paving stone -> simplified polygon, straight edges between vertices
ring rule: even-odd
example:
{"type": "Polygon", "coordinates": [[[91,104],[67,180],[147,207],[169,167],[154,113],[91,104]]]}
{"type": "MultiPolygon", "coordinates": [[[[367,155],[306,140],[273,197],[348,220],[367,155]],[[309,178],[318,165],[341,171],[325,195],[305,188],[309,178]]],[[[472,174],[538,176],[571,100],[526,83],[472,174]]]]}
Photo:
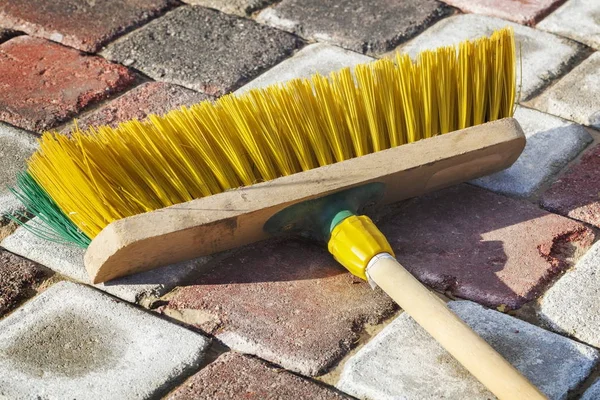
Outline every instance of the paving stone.
{"type": "MultiPolygon", "coordinates": [[[[93,126],[108,125],[114,127],[120,123],[132,119],[143,120],[150,114],[164,114],[173,109],[194,104],[211,98],[210,96],[177,86],[161,82],[148,82],[127,92],[123,95],[92,112],[77,119],[77,124],[81,130],[93,126]]],[[[73,125],[70,125],[62,130],[66,133],[71,131],[73,125]]]]}
{"type": "Polygon", "coordinates": [[[395,309],[393,302],[381,291],[373,291],[368,284],[346,272],[322,247],[293,240],[275,239],[244,248],[217,263],[211,271],[199,277],[192,285],[178,288],[173,294],[164,312],[173,316],[183,316],[186,321],[215,336],[234,350],[255,355],[305,375],[318,375],[344,355],[354,345],[365,323],[378,323],[395,309]]]}
{"type": "Polygon", "coordinates": [[[174,3],[174,0],[104,0],[100,2],[92,1],[66,0],[32,0],[24,2],[17,2],[9,0],[1,0],[0,5],[0,18],[3,26],[25,32],[30,35],[36,36],[55,41],[67,46],[90,52],[95,52],[104,44],[118,35],[157,15],[174,3]]]}
{"type": "Polygon", "coordinates": [[[21,300],[30,296],[32,292],[48,273],[46,269],[30,261],[0,249],[0,317],[10,310],[21,300]]]}
{"type": "MultiPolygon", "coordinates": [[[[445,399],[449,400],[476,399],[488,400],[495,397],[479,383],[404,312],[374,338],[345,364],[340,380],[336,387],[358,398],[383,400],[396,399],[445,399]]],[[[456,301],[449,303],[450,308],[552,400],[566,399],[568,391],[573,389],[586,378],[599,359],[599,351],[499,312],[486,309],[469,301],[456,301]]]]}
{"type": "Polygon", "coordinates": [[[600,199],[598,195],[600,192],[600,145],[597,145],[586,152],[578,164],[574,165],[568,169],[566,173],[559,177],[552,185],[549,190],[544,193],[541,198],[541,205],[547,210],[585,222],[600,228],[600,199]]]}
{"type": "Polygon", "coordinates": [[[466,13],[481,14],[512,21],[520,24],[533,25],[551,12],[566,0],[516,0],[511,1],[495,0],[442,0],[446,3],[458,8],[466,13]]]}
{"type": "Polygon", "coordinates": [[[258,21],[296,34],[307,39],[328,42],[358,52],[372,54],[382,53],[390,50],[402,42],[410,38],[450,12],[450,8],[435,0],[406,0],[402,1],[380,0],[284,0],[276,5],[261,12],[257,17],[258,21]]]}
{"type": "Polygon", "coordinates": [[[600,261],[600,242],[593,246],[577,264],[575,268],[569,271],[554,284],[542,298],[539,315],[555,330],[561,333],[569,335],[596,347],[600,347],[600,337],[598,333],[600,329],[600,272],[598,268],[600,261]]]}
{"type": "Polygon", "coordinates": [[[600,101],[598,101],[598,94],[600,91],[600,52],[595,52],[544,93],[537,99],[534,100],[535,107],[543,111],[586,125],[600,129],[600,101]]]}
{"type": "Polygon", "coordinates": [[[136,399],[157,398],[178,381],[198,368],[209,340],[201,335],[147,313],[86,286],[67,282],[61,282],[52,286],[0,322],[0,386],[4,397],[12,399],[51,398],[92,399],[108,398],[121,399],[136,399]]]}
{"type": "Polygon", "coordinates": [[[123,39],[109,46],[103,54],[108,58],[135,67],[156,80],[177,84],[212,95],[221,95],[234,89],[285,58],[300,44],[299,40],[290,34],[258,24],[251,20],[236,17],[201,7],[188,6],[179,8],[135,31],[123,39]]]}
{"type": "Polygon", "coordinates": [[[367,63],[374,60],[373,58],[337,47],[321,43],[316,43],[308,46],[299,51],[296,55],[280,63],[249,83],[238,89],[235,93],[239,94],[255,88],[261,88],[276,83],[282,83],[295,78],[307,78],[317,73],[323,75],[327,75],[332,72],[339,70],[345,67],[352,67],[358,64],[367,63]]]}
{"type": "Polygon", "coordinates": [[[595,400],[600,399],[600,379],[597,379],[592,386],[589,387],[583,395],[580,400],[595,400]]]}
{"type": "Polygon", "coordinates": [[[0,119],[22,128],[35,131],[45,130],[74,115],[88,105],[106,97],[110,94],[121,90],[133,83],[134,75],[123,66],[110,63],[99,57],[83,55],[78,51],[41,39],[21,35],[0,45],[0,119]]]}
{"type": "Polygon", "coordinates": [[[189,4],[202,6],[216,9],[229,14],[235,14],[241,16],[247,16],[277,1],[278,0],[182,0],[189,4]]]}
{"type": "Polygon", "coordinates": [[[14,185],[17,173],[25,169],[27,160],[37,147],[35,136],[30,133],[0,122],[0,226],[8,222],[4,216],[14,212],[19,209],[20,204],[8,189],[8,187],[14,185]]]}
{"type": "MultiPolygon", "coordinates": [[[[80,282],[89,283],[89,279],[83,263],[84,249],[75,246],[50,242],[36,236],[26,229],[20,226],[14,233],[3,240],[0,245],[8,250],[45,266],[63,275],[80,282]]],[[[94,285],[98,289],[130,302],[140,302],[147,297],[158,297],[185,281],[209,261],[211,257],[204,257],[190,261],[172,265],[94,285]]],[[[39,224],[39,220],[35,218],[27,224],[39,224]]]]}
{"type": "Polygon", "coordinates": [[[419,279],[435,289],[489,306],[515,309],[536,298],[551,279],[569,266],[569,260],[590,247],[593,239],[593,233],[583,225],[565,218],[545,212],[531,203],[502,196],[467,184],[463,184],[426,195],[400,204],[396,214],[388,217],[379,226],[388,239],[399,261],[419,279]]]}
{"type": "Polygon", "coordinates": [[[169,396],[169,400],[199,399],[210,400],[245,399],[277,400],[282,399],[308,399],[321,400],[348,399],[350,398],[335,391],[281,369],[269,366],[263,361],[233,352],[229,352],[222,355],[215,361],[190,378],[169,396]]]}
{"type": "Polygon", "coordinates": [[[537,25],[537,28],[576,40],[596,49],[600,50],[600,25],[598,17],[600,16],[600,3],[596,0],[570,0],[537,25]]]}
{"type": "Polygon", "coordinates": [[[561,119],[532,109],[517,107],[514,117],[518,120],[527,138],[526,147],[517,161],[509,168],[500,172],[472,181],[477,185],[498,192],[511,195],[525,197],[529,196],[574,158],[593,140],[582,126],[561,119]]]}
{"type": "MultiPolygon", "coordinates": [[[[489,35],[495,30],[508,26],[513,26],[517,43],[517,55],[519,55],[519,46],[521,46],[522,54],[522,79],[521,96],[523,100],[531,97],[541,90],[556,77],[563,73],[577,57],[582,46],[567,39],[544,32],[496,18],[470,14],[450,17],[439,22],[402,48],[401,51],[410,53],[413,57],[420,51],[427,49],[433,49],[441,46],[454,45],[461,41],[489,35]]],[[[521,68],[517,68],[517,82],[520,82],[521,68]]]]}

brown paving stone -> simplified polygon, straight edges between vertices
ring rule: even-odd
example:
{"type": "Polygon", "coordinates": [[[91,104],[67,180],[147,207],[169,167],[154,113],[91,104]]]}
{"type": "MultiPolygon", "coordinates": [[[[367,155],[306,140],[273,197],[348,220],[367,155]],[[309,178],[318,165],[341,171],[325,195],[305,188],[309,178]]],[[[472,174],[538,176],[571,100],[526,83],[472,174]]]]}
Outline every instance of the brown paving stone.
{"type": "Polygon", "coordinates": [[[533,25],[550,13],[567,0],[441,0],[446,3],[460,9],[466,13],[471,13],[487,15],[504,19],[527,25],[533,25]]]}
{"type": "Polygon", "coordinates": [[[296,34],[304,38],[327,42],[355,51],[371,54],[383,53],[392,49],[400,43],[412,37],[448,13],[452,10],[442,3],[434,0],[284,0],[276,5],[261,12],[258,17],[259,21],[296,34]]]}
{"type": "MultiPolygon", "coordinates": [[[[191,105],[205,100],[212,99],[212,97],[177,86],[161,82],[148,82],[127,92],[123,95],[77,120],[78,127],[83,130],[90,126],[108,125],[114,127],[120,123],[132,119],[143,120],[150,114],[156,114],[160,115],[179,107],[186,105],[191,105]]],[[[71,131],[71,126],[62,129],[65,133],[71,131]]]]}
{"type": "Polygon", "coordinates": [[[285,371],[269,366],[263,361],[233,352],[230,352],[222,355],[215,361],[190,378],[166,398],[170,400],[192,400],[196,399],[211,400],[243,399],[252,400],[274,400],[301,399],[324,400],[347,399],[350,398],[338,392],[285,371]]]}
{"type": "Polygon", "coordinates": [[[201,276],[192,285],[176,289],[164,313],[184,315],[186,321],[217,337],[230,347],[241,352],[250,353],[306,375],[317,375],[339,359],[352,347],[365,323],[377,323],[392,312],[395,307],[392,301],[379,290],[373,291],[366,282],[352,276],[336,263],[323,247],[294,240],[276,239],[244,248],[218,263],[213,270],[201,276]]]}
{"type": "Polygon", "coordinates": [[[555,181],[548,191],[544,193],[541,199],[542,206],[548,210],[554,212],[585,222],[600,228],[600,144],[586,152],[579,163],[571,167],[565,174],[555,181]]]}
{"type": "Polygon", "coordinates": [[[123,89],[133,82],[134,76],[127,68],[107,61],[99,57],[83,55],[78,51],[41,39],[21,35],[0,45],[0,119],[22,128],[37,131],[45,130],[74,115],[88,105],[123,89]]]}
{"type": "Polygon", "coordinates": [[[42,267],[37,264],[8,252],[0,249],[0,317],[10,310],[21,300],[29,296],[32,289],[34,289],[41,280],[49,274],[48,270],[42,267]]]}
{"type": "Polygon", "coordinates": [[[515,309],[538,296],[550,280],[570,265],[571,260],[592,244],[593,233],[583,225],[560,216],[548,213],[523,200],[516,200],[465,184],[440,191],[403,203],[397,214],[386,219],[381,228],[391,244],[399,261],[424,283],[439,290],[492,307],[504,306],[509,309],[515,309]]]}
{"type": "Polygon", "coordinates": [[[70,0],[28,0],[24,1],[6,0],[0,0],[0,19],[4,27],[16,29],[27,33],[33,36],[43,37],[87,52],[95,52],[104,44],[118,35],[135,26],[157,15],[163,10],[174,4],[174,0],[110,0],[92,1],[70,0]]]}

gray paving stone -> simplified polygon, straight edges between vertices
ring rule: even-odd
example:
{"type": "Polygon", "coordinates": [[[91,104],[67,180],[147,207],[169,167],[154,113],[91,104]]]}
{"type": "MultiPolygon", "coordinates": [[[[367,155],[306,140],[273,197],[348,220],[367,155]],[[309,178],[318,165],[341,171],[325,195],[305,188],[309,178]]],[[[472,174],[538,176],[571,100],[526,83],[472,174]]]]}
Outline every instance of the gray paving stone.
{"type": "Polygon", "coordinates": [[[600,93],[600,52],[595,52],[544,93],[538,98],[534,100],[535,107],[541,110],[579,123],[597,128],[600,128],[600,98],[598,94],[600,93]]]}
{"type": "Polygon", "coordinates": [[[600,242],[598,242],[581,258],[574,268],[561,277],[546,293],[541,301],[540,316],[549,324],[551,328],[563,334],[567,334],[593,346],[600,347],[600,272],[598,268],[600,261],[600,242]]]}
{"type": "Polygon", "coordinates": [[[210,340],[201,335],[147,313],[88,287],[70,282],[62,282],[54,285],[0,322],[0,397],[14,399],[144,399],[163,395],[178,381],[198,368],[210,340]]]}
{"type": "Polygon", "coordinates": [[[469,13],[486,15],[512,21],[518,23],[531,26],[543,18],[559,5],[566,0],[519,0],[515,1],[497,0],[444,0],[444,2],[457,8],[465,13],[469,13]]]}
{"type": "Polygon", "coordinates": [[[600,379],[597,379],[585,392],[581,398],[580,400],[596,400],[600,399],[600,379]]]}
{"type": "Polygon", "coordinates": [[[281,83],[296,78],[306,78],[317,73],[323,75],[327,75],[332,72],[347,67],[354,67],[356,64],[367,63],[374,60],[373,58],[337,47],[321,43],[316,43],[308,46],[299,51],[296,55],[282,62],[239,89],[234,93],[239,94],[245,92],[251,89],[260,88],[276,83],[281,83]]]}
{"type": "Polygon", "coordinates": [[[17,172],[24,170],[26,166],[26,161],[35,150],[37,148],[37,144],[35,135],[25,131],[0,122],[0,225],[8,221],[3,216],[19,209],[19,203],[13,195],[9,191],[7,186],[14,185],[17,172]]]}
{"type": "Polygon", "coordinates": [[[563,5],[542,21],[536,26],[537,28],[576,40],[596,49],[600,50],[600,3],[596,0],[569,0],[563,5]]]}
{"type": "Polygon", "coordinates": [[[198,5],[211,8],[216,9],[229,14],[235,14],[241,16],[247,16],[277,1],[278,0],[182,0],[186,3],[193,5],[198,5]]]}
{"type": "Polygon", "coordinates": [[[511,195],[525,197],[529,196],[574,158],[593,140],[582,126],[561,119],[535,110],[522,107],[517,107],[514,117],[518,120],[524,131],[527,138],[526,147],[518,160],[508,169],[476,180],[471,183],[498,192],[511,195]]]}
{"type": "MultiPolygon", "coordinates": [[[[346,363],[337,386],[341,390],[362,399],[432,399],[461,400],[489,399],[496,398],[479,383],[405,313],[391,323],[346,363]]],[[[470,301],[456,301],[449,303],[450,308],[527,377],[551,399],[565,399],[569,390],[573,389],[586,378],[598,360],[600,354],[597,350],[496,311],[486,309],[470,301]]]]}
{"type": "Polygon", "coordinates": [[[202,7],[186,6],[177,9],[135,31],[109,46],[103,53],[105,57],[136,68],[158,81],[164,81],[177,84],[212,95],[221,95],[235,89],[288,56],[300,43],[298,39],[292,35],[257,23],[251,20],[236,17],[202,7]]]}
{"type": "MultiPolygon", "coordinates": [[[[454,45],[463,40],[472,39],[491,34],[495,30],[508,26],[513,26],[518,49],[520,44],[522,51],[522,78],[521,99],[529,98],[538,92],[556,77],[562,73],[575,58],[582,46],[567,39],[544,32],[496,18],[471,14],[450,17],[439,22],[400,49],[415,56],[419,51],[449,45],[454,45]]],[[[520,82],[520,68],[517,68],[517,83],[520,82]]]]}
{"type": "MultiPolygon", "coordinates": [[[[11,235],[5,238],[0,244],[4,248],[14,253],[43,265],[63,275],[80,282],[89,283],[89,279],[83,263],[84,249],[74,246],[50,242],[36,236],[21,226],[11,235]]],[[[210,257],[204,257],[193,260],[164,267],[95,285],[98,289],[130,302],[139,302],[148,296],[160,296],[183,282],[191,276],[210,260],[210,257]]],[[[29,224],[39,223],[35,217],[29,224]]]]}
{"type": "Polygon", "coordinates": [[[374,54],[386,52],[428,27],[432,23],[449,13],[451,8],[435,0],[407,0],[401,1],[381,0],[284,0],[278,4],[261,12],[257,17],[258,21],[296,34],[307,39],[332,43],[357,52],[374,54]]]}

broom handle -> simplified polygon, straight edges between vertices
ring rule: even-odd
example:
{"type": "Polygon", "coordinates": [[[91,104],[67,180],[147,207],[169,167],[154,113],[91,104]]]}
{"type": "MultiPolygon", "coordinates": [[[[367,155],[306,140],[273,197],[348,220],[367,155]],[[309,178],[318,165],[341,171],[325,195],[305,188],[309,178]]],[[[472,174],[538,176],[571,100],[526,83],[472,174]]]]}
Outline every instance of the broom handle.
{"type": "Polygon", "coordinates": [[[369,264],[367,271],[368,277],[380,287],[403,309],[460,363],[496,396],[502,400],[517,400],[548,399],[534,386],[514,367],[508,362],[447,307],[445,303],[437,297],[414,277],[393,257],[385,252],[374,257],[369,264]]]}

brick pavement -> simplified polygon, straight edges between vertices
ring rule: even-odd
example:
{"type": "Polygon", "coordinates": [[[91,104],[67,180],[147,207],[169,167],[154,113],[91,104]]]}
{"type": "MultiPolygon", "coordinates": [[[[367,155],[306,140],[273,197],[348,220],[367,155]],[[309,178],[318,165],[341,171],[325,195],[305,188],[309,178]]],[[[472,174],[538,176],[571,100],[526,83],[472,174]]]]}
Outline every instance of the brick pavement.
{"type": "MultiPolygon", "coordinates": [[[[6,189],[36,146],[35,137],[47,128],[68,132],[77,118],[79,126],[111,125],[219,96],[369,61],[395,48],[413,54],[419,50],[489,33],[493,29],[512,24],[523,52],[522,93],[516,115],[529,139],[524,154],[510,169],[476,181],[391,206],[380,220],[400,260],[421,280],[449,296],[470,300],[451,302],[451,307],[553,399],[595,399],[599,390],[598,377],[598,244],[593,244],[599,223],[598,140],[598,6],[594,0],[474,1],[408,1],[186,0],[115,1],[33,0],[24,4],[15,0],[0,0],[0,216],[18,207],[6,189]]],[[[11,398],[51,397],[102,398],[352,398],[378,399],[396,395],[411,398],[490,398],[488,394],[383,294],[347,274],[320,246],[295,239],[278,239],[90,287],[81,260],[84,251],[38,238],[0,217],[0,393],[11,398]],[[386,370],[375,378],[370,368],[386,370]]]]}

